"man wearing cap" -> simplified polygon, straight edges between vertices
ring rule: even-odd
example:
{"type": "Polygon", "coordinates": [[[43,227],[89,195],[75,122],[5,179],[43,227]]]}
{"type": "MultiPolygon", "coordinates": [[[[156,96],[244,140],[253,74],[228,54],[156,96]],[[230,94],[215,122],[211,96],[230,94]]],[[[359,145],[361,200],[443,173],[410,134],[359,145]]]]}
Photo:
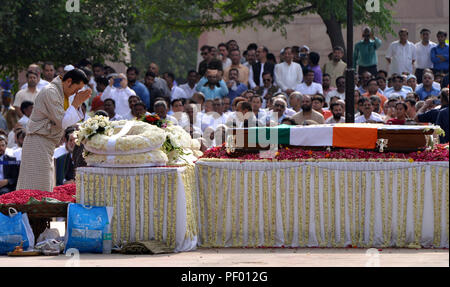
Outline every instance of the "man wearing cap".
{"type": "Polygon", "coordinates": [[[416,91],[417,85],[417,77],[414,75],[411,74],[407,76],[407,86],[411,87],[412,91],[416,91]]]}
{"type": "Polygon", "coordinates": [[[27,126],[27,135],[25,138],[22,151],[22,163],[20,169],[17,190],[22,189],[30,189],[46,191],[52,191],[54,186],[54,178],[53,155],[55,148],[59,143],[63,135],[65,129],[81,120],[84,116],[81,107],[82,103],[90,97],[92,91],[89,89],[79,92],[89,81],[85,73],[77,68],[66,73],[64,77],[58,76],[47,86],[42,89],[35,98],[34,107],[27,126]],[[69,96],[74,95],[71,105],[69,103],[69,96]]]}

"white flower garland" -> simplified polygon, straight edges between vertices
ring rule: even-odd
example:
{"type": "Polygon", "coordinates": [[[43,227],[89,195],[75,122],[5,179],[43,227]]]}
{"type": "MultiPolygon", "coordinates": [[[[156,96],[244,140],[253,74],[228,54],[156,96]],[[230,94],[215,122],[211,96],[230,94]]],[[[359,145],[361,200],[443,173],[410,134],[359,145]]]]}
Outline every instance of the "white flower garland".
{"type": "Polygon", "coordinates": [[[200,150],[201,144],[197,139],[192,139],[189,133],[185,131],[182,127],[178,126],[168,125],[165,129],[168,138],[172,146],[176,148],[176,149],[166,152],[169,160],[169,165],[177,165],[192,164],[203,154],[200,150]]]}
{"type": "Polygon", "coordinates": [[[116,121],[110,123],[114,131],[110,135],[98,134],[94,135],[91,139],[86,141],[85,148],[90,152],[98,154],[135,154],[155,150],[161,147],[166,138],[166,132],[162,129],[152,125],[139,121],[134,121],[132,126],[126,134],[115,139],[112,138],[118,134],[127,122],[128,121],[116,121]],[[107,146],[112,144],[114,146],[114,150],[109,150],[107,146]]]}
{"type": "Polygon", "coordinates": [[[166,165],[168,161],[168,157],[162,150],[158,149],[149,152],[123,155],[112,155],[90,154],[85,157],[87,164],[91,166],[114,167],[128,167],[151,166],[162,166],[166,165]]]}
{"type": "Polygon", "coordinates": [[[76,144],[80,145],[83,141],[84,142],[88,141],[96,135],[110,136],[113,134],[114,130],[108,117],[106,117],[97,115],[91,118],[90,118],[81,124],[78,130],[73,133],[76,139],[76,144]]]}

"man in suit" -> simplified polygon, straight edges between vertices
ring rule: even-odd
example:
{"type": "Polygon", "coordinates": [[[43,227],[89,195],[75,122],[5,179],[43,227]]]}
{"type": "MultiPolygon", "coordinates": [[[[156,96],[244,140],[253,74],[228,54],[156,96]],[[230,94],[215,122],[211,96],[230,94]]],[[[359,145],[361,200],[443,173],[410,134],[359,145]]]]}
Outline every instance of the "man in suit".
{"type": "Polygon", "coordinates": [[[5,153],[7,145],[7,138],[0,134],[0,195],[8,193],[15,190],[18,178],[19,170],[19,165],[14,163],[16,160],[16,158],[8,156],[5,153]]]}
{"type": "Polygon", "coordinates": [[[65,146],[68,152],[61,156],[56,159],[56,184],[57,186],[65,184],[75,182],[75,172],[74,159],[73,154],[75,146],[75,138],[73,134],[75,129],[72,125],[65,130],[64,134],[65,146]]]}
{"type": "Polygon", "coordinates": [[[263,79],[263,73],[269,72],[273,78],[274,72],[274,64],[270,62],[267,62],[267,58],[268,50],[266,47],[258,47],[257,52],[256,50],[256,55],[258,62],[252,65],[250,69],[249,76],[249,82],[250,88],[256,91],[260,90],[264,86],[263,79]]]}

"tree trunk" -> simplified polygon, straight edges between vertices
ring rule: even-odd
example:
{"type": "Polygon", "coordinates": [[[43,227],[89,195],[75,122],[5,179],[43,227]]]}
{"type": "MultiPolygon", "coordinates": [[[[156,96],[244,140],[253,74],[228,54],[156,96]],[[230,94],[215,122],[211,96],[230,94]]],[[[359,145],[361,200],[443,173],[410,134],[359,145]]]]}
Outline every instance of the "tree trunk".
{"type": "Polygon", "coordinates": [[[344,55],[343,59],[346,63],[347,58],[346,55],[346,44],[345,44],[342,32],[342,25],[341,23],[337,21],[336,17],[333,12],[330,17],[327,17],[323,15],[319,10],[318,13],[322,19],[327,28],[327,33],[330,39],[332,48],[337,46],[341,46],[344,50],[344,55]]]}

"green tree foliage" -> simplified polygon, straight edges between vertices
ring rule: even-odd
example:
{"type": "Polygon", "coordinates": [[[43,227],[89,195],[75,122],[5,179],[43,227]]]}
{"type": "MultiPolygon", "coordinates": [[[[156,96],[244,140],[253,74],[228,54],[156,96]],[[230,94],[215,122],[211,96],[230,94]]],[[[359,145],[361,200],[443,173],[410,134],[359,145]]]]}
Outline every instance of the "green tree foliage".
{"type": "Polygon", "coordinates": [[[117,0],[79,0],[80,12],[66,12],[66,1],[42,0],[37,1],[23,0],[2,0],[2,8],[0,12],[0,74],[17,75],[17,72],[27,67],[30,63],[49,60],[59,64],[76,63],[83,58],[90,58],[96,61],[103,61],[106,57],[113,61],[122,61],[125,42],[134,40],[135,36],[129,30],[137,18],[137,1],[117,0]]]}
{"type": "MultiPolygon", "coordinates": [[[[183,0],[155,0],[153,1],[144,1],[142,5],[145,17],[154,24],[155,31],[162,31],[168,28],[174,30],[195,33],[217,29],[232,28],[241,28],[252,27],[256,22],[264,27],[273,31],[279,31],[286,36],[285,25],[293,21],[295,15],[319,14],[327,27],[327,31],[332,46],[338,45],[345,46],[342,34],[342,30],[346,22],[346,0],[276,0],[272,1],[260,0],[183,0]]],[[[384,37],[389,33],[393,33],[392,26],[395,22],[392,17],[391,7],[395,4],[397,0],[379,0],[379,12],[369,12],[366,8],[367,0],[354,0],[354,25],[364,24],[376,29],[379,34],[384,37]]],[[[163,36],[161,32],[158,36],[163,36]]]]}
{"type": "Polygon", "coordinates": [[[131,59],[132,65],[137,67],[140,71],[140,78],[143,79],[150,63],[154,62],[160,67],[160,74],[167,72],[172,72],[175,76],[178,83],[185,83],[187,72],[192,69],[196,70],[196,61],[198,46],[198,39],[195,35],[166,31],[163,37],[154,37],[155,33],[150,25],[138,25],[132,29],[141,34],[140,40],[135,43],[130,45],[131,51],[131,59]]]}

